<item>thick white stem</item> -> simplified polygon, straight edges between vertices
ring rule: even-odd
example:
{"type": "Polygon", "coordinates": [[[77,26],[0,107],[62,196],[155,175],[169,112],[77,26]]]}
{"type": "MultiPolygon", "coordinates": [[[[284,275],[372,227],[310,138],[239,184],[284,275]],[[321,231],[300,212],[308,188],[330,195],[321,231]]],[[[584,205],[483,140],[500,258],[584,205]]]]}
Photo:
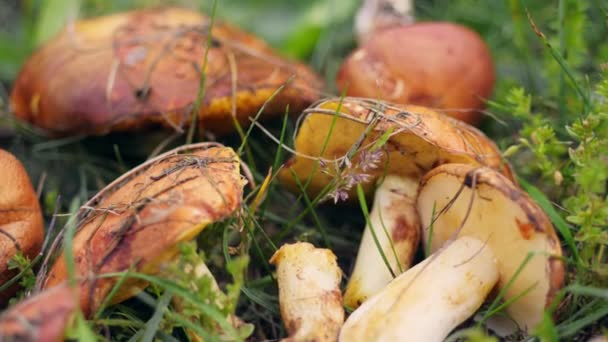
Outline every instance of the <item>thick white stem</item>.
{"type": "Polygon", "coordinates": [[[410,24],[414,22],[414,0],[365,0],[357,14],[355,20],[355,32],[360,45],[365,43],[371,36],[375,32],[390,27],[410,24]]]}
{"type": "Polygon", "coordinates": [[[277,266],[277,277],[279,289],[279,300],[281,315],[284,324],[290,335],[283,341],[295,342],[304,341],[329,342],[336,341],[344,320],[344,312],[340,287],[342,273],[336,262],[336,257],[330,250],[315,248],[311,243],[299,243],[283,245],[272,257],[270,262],[277,266]]]}
{"type": "Polygon", "coordinates": [[[462,237],[398,277],[379,293],[371,298],[352,314],[345,323],[340,334],[340,341],[356,342],[361,341],[426,341],[431,342],[444,340],[453,329],[476,312],[498,280],[498,272],[494,255],[488,246],[482,241],[467,237],[462,237]]]}
{"type": "Polygon", "coordinates": [[[388,175],[378,187],[375,194],[373,207],[369,216],[369,224],[365,228],[360,245],[354,269],[349,281],[344,297],[346,305],[352,308],[356,308],[369,297],[380,291],[385,286],[397,275],[409,268],[418,245],[421,230],[417,212],[415,206],[415,201],[418,185],[418,181],[414,179],[392,175],[388,175]]]}

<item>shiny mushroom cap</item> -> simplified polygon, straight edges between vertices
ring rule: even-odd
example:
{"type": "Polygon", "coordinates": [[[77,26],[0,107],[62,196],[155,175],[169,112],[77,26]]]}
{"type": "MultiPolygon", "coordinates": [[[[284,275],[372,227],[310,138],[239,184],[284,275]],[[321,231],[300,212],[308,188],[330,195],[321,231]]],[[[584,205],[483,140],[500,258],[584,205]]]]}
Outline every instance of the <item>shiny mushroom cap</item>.
{"type": "Polygon", "coordinates": [[[280,175],[284,183],[295,191],[299,190],[289,168],[303,181],[316,169],[307,192],[314,197],[336,176],[335,165],[344,161],[344,157],[354,149],[358,151],[349,161],[355,173],[368,173],[373,176],[367,184],[369,189],[375,179],[381,175],[392,174],[419,179],[427,172],[439,165],[446,163],[462,163],[480,166],[486,166],[498,170],[510,179],[514,179],[510,167],[504,162],[496,145],[480,131],[471,126],[427,108],[409,105],[398,105],[374,100],[348,97],[341,100],[336,98],[320,101],[305,111],[306,116],[301,123],[295,139],[296,156],[287,162],[280,175]],[[376,160],[376,168],[364,172],[361,168],[360,162],[369,158],[369,148],[387,134],[391,134],[382,148],[380,160],[376,160]],[[323,166],[315,167],[320,156],[323,166]],[[331,128],[332,135],[327,140],[331,128]],[[326,139],[328,145],[323,150],[326,139]],[[366,131],[370,131],[363,140],[366,131]]]}
{"type": "Polygon", "coordinates": [[[413,24],[397,26],[372,33],[368,41],[349,56],[342,66],[337,77],[338,87],[348,95],[380,99],[396,103],[420,105],[442,111],[451,116],[472,124],[477,123],[480,118],[479,111],[484,108],[484,101],[491,95],[495,80],[494,65],[488,48],[478,34],[463,26],[445,22],[421,22],[413,24]]]}
{"type": "MultiPolygon", "coordinates": [[[[239,160],[233,150],[217,144],[202,143],[178,148],[139,166],[110,184],[81,208],[72,247],[76,265],[76,276],[79,283],[81,308],[86,315],[95,312],[117,280],[113,278],[97,278],[101,274],[125,271],[134,266],[134,271],[145,273],[157,273],[163,263],[173,258],[178,251],[178,243],[193,238],[208,225],[229,217],[241,206],[244,181],[239,172],[239,160]]],[[[68,271],[63,255],[56,260],[45,279],[43,287],[48,288],[68,279],[68,271]]],[[[137,293],[145,284],[129,280],[112,300],[115,304],[137,293]]]]}
{"type": "MultiPolygon", "coordinates": [[[[44,227],[42,214],[36,193],[31,183],[27,172],[19,160],[7,151],[0,149],[0,281],[0,285],[3,284],[16,274],[15,270],[8,270],[8,263],[19,251],[32,260],[40,251],[43,243],[44,227]]],[[[0,293],[0,302],[4,302],[14,294],[16,288],[0,293]]]]}
{"type": "Polygon", "coordinates": [[[431,171],[422,179],[417,200],[418,210],[423,227],[423,238],[432,253],[442,247],[446,241],[465,236],[484,241],[496,257],[499,275],[498,288],[504,288],[509,282],[513,281],[506,290],[503,300],[507,302],[515,300],[505,309],[514,321],[490,321],[489,327],[501,335],[513,332],[517,328],[528,332],[542,321],[545,309],[551,302],[564,281],[564,266],[561,260],[562,253],[559,240],[549,219],[527,194],[515,186],[502,175],[491,169],[459,164],[445,164],[431,171]]]}
{"type": "Polygon", "coordinates": [[[211,19],[197,12],[176,8],[156,8],[129,12],[78,21],[67,26],[64,30],[38,50],[24,65],[14,85],[11,96],[12,107],[17,117],[30,122],[56,136],[88,134],[101,135],[113,131],[127,131],[145,127],[161,125],[179,130],[190,123],[192,110],[198,96],[209,32],[212,36],[208,52],[204,95],[201,99],[198,115],[201,127],[222,135],[234,131],[233,114],[241,124],[246,124],[279,87],[286,86],[264,107],[267,114],[284,114],[287,104],[292,112],[297,112],[316,100],[323,83],[307,66],[280,58],[264,41],[225,23],[217,22],[210,28],[211,19]]]}

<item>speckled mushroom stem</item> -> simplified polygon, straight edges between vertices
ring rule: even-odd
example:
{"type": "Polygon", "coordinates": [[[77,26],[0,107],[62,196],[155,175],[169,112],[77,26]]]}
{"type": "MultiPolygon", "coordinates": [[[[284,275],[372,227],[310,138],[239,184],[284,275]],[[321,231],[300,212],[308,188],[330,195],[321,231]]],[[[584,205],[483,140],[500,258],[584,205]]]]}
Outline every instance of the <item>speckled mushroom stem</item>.
{"type": "Polygon", "coordinates": [[[342,273],[337,264],[336,257],[331,250],[316,248],[311,243],[299,242],[292,244],[285,244],[270,258],[270,263],[276,265],[281,316],[289,336],[281,341],[288,342],[305,342],[309,341],[322,342],[335,342],[344,321],[344,312],[340,287],[342,273]]]}
{"type": "Polygon", "coordinates": [[[355,31],[360,45],[366,42],[374,32],[385,28],[401,25],[414,23],[414,0],[365,0],[357,13],[355,20],[355,31]]]}
{"type": "Polygon", "coordinates": [[[456,240],[395,279],[379,293],[368,300],[349,317],[342,328],[339,341],[349,342],[368,341],[421,341],[436,342],[443,341],[453,329],[475,313],[484,301],[498,280],[498,273],[494,254],[482,241],[468,237],[464,237],[456,240]]]}
{"type": "Polygon", "coordinates": [[[369,297],[382,290],[393,278],[409,268],[419,242],[420,232],[420,224],[415,205],[415,200],[418,187],[418,180],[402,176],[388,175],[379,184],[375,194],[373,207],[369,216],[369,221],[365,228],[359,249],[354,269],[349,281],[344,298],[347,307],[356,308],[369,297]]]}

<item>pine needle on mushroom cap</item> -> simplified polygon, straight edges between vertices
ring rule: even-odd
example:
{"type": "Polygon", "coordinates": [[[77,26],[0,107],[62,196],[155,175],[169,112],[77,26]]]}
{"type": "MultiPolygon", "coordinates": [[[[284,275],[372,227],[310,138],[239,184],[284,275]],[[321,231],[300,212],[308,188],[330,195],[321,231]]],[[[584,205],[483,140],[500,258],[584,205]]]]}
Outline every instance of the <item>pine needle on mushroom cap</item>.
{"type": "MultiPolygon", "coordinates": [[[[163,262],[172,258],[178,251],[177,246],[179,242],[191,239],[209,224],[229,217],[241,206],[244,181],[239,172],[239,160],[233,150],[217,144],[204,143],[184,146],[160,156],[132,170],[108,186],[81,208],[72,247],[74,254],[77,281],[80,288],[81,308],[86,315],[97,309],[115,283],[116,278],[98,278],[103,274],[128,270],[132,268],[136,271],[146,273],[156,273],[163,262]]],[[[45,279],[43,287],[48,288],[68,279],[68,271],[63,254],[54,264],[45,279]]],[[[146,285],[139,282],[128,280],[112,301],[119,302],[133,295],[146,285]]]]}
{"type": "Polygon", "coordinates": [[[510,166],[503,159],[496,145],[478,129],[428,108],[418,106],[393,104],[386,102],[369,99],[347,97],[342,100],[338,98],[329,98],[314,104],[305,111],[295,139],[295,156],[286,165],[279,178],[293,191],[298,189],[289,169],[291,167],[303,182],[316,169],[308,190],[309,195],[314,197],[336,176],[333,165],[343,163],[347,158],[353,167],[357,169],[363,151],[368,150],[386,134],[390,133],[388,140],[381,147],[384,153],[367,182],[367,190],[380,175],[391,174],[419,178],[433,168],[444,163],[456,162],[489,167],[497,170],[510,179],[514,179],[510,166]],[[315,167],[319,160],[329,167],[315,167]],[[367,136],[363,136],[368,126],[372,126],[367,136]],[[334,129],[333,134],[327,138],[330,128],[334,129]],[[322,155],[323,145],[327,139],[327,146],[322,155]],[[333,124],[334,115],[337,115],[337,122],[333,124]]]}
{"type": "MultiPolygon", "coordinates": [[[[19,160],[7,151],[0,149],[0,269],[0,286],[17,273],[8,269],[8,263],[19,251],[31,260],[39,253],[42,246],[44,231],[42,214],[36,193],[31,183],[27,172],[19,160]]],[[[14,287],[0,294],[0,303],[4,302],[13,295],[16,289],[14,287]]]]}
{"type": "Polygon", "coordinates": [[[126,131],[159,124],[179,130],[190,122],[191,112],[198,96],[209,32],[213,35],[206,67],[206,86],[200,103],[198,121],[202,128],[221,134],[235,131],[232,115],[243,125],[249,124],[249,116],[256,113],[279,87],[286,86],[265,108],[265,113],[282,115],[287,104],[293,112],[298,112],[317,99],[324,83],[307,66],[281,58],[263,41],[228,24],[216,22],[211,29],[210,18],[196,12],[177,8],[162,8],[135,11],[78,21],[68,26],[58,35],[48,42],[27,61],[14,84],[11,101],[15,114],[54,135],[105,134],[111,131],[126,131]]]}

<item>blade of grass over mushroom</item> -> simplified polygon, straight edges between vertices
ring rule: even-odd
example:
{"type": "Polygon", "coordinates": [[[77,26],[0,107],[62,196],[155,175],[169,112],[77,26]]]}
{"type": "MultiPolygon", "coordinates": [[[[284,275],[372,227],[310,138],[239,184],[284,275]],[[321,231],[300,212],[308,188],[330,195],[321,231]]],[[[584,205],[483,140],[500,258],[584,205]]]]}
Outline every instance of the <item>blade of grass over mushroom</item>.
{"type": "Polygon", "coordinates": [[[325,245],[329,248],[331,248],[331,244],[328,238],[327,231],[320,219],[314,207],[316,205],[311,202],[306,192],[304,187],[291,167],[290,170],[299,188],[302,193],[303,198],[307,207],[307,210],[310,212],[320,233],[325,245]]]}
{"type": "Polygon", "coordinates": [[[168,308],[173,295],[170,291],[165,291],[159,300],[157,304],[153,315],[150,319],[145,325],[144,335],[142,337],[141,342],[151,342],[154,340],[166,310],[168,308]]]}
{"type": "Polygon", "coordinates": [[[201,71],[199,86],[191,114],[191,123],[187,135],[186,144],[190,144],[193,143],[194,136],[197,126],[201,103],[205,95],[206,89],[208,55],[213,39],[212,31],[214,26],[218,0],[214,0],[212,4],[212,10],[210,18],[210,23],[208,28],[208,32],[201,71]]]}
{"type": "Polygon", "coordinates": [[[434,228],[434,224],[436,220],[436,203],[433,203],[433,204],[430,223],[428,228],[429,230],[429,235],[427,240],[426,243],[424,253],[425,251],[425,257],[429,257],[430,255],[431,248],[434,228]]]}
{"type": "Polygon", "coordinates": [[[518,178],[518,181],[525,190],[547,214],[562,236],[568,246],[576,264],[581,261],[579,256],[577,247],[571,232],[572,228],[559,214],[546,196],[537,188],[522,178],[518,178]]]}
{"type": "MultiPolygon", "coordinates": [[[[385,265],[391,274],[394,279],[396,275],[389,262],[381,246],[377,236],[374,228],[371,224],[371,221],[369,217],[369,211],[367,205],[364,191],[361,184],[357,184],[357,193],[359,202],[366,222],[370,229],[376,248],[382,259],[385,265]]],[[[391,247],[394,249],[392,242],[391,243],[391,247]]],[[[399,264],[398,259],[397,262],[399,264]]]]}

